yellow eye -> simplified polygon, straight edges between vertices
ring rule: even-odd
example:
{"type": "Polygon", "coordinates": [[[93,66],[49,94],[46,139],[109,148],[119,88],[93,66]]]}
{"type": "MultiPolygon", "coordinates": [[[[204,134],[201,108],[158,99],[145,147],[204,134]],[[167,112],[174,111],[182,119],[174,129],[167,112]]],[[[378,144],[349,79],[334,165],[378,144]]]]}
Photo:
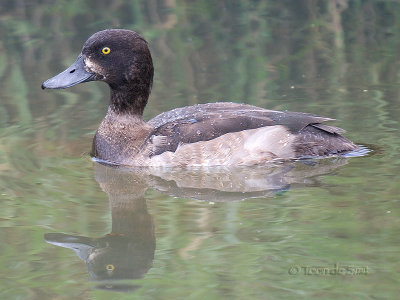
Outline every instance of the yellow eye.
{"type": "Polygon", "coordinates": [[[102,53],[106,55],[110,53],[111,51],[112,50],[108,47],[104,47],[102,50],[102,53]]]}
{"type": "Polygon", "coordinates": [[[109,271],[113,271],[114,269],[114,265],[110,264],[109,263],[106,267],[106,270],[109,271]]]}

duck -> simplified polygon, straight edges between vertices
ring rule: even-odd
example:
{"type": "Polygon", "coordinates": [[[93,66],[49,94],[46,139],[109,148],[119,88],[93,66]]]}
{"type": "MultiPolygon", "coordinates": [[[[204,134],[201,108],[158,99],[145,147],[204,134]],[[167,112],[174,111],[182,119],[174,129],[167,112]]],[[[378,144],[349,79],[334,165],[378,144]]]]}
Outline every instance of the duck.
{"type": "Polygon", "coordinates": [[[200,104],[178,108],[162,113],[146,122],[143,118],[143,112],[146,105],[152,88],[154,69],[151,55],[147,41],[136,32],[125,29],[107,29],[95,33],[86,41],[76,61],[64,71],[42,83],[42,89],[65,89],[81,83],[93,81],[102,81],[108,84],[110,89],[110,98],[107,112],[94,136],[91,155],[96,160],[115,165],[146,167],[250,166],[259,165],[271,162],[293,160],[309,157],[328,157],[342,155],[355,150],[360,147],[343,136],[344,130],[324,123],[335,119],[323,117],[309,113],[271,110],[247,104],[223,102],[200,104]]]}

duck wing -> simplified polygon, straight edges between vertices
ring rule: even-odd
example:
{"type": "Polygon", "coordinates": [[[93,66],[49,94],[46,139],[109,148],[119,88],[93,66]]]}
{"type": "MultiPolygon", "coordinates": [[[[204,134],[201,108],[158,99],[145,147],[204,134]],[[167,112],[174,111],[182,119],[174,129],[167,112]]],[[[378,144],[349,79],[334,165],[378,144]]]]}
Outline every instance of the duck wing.
{"type": "Polygon", "coordinates": [[[148,122],[154,129],[150,137],[154,146],[152,156],[161,154],[166,151],[175,151],[179,145],[211,140],[228,133],[236,132],[268,126],[283,125],[293,134],[297,134],[309,125],[314,126],[316,130],[324,132],[331,135],[335,135],[345,132],[341,129],[336,127],[326,125],[320,123],[334,119],[317,116],[312,114],[297,112],[285,112],[269,110],[250,105],[225,102],[216,103],[200,104],[187,107],[179,108],[160,114],[148,122]]]}

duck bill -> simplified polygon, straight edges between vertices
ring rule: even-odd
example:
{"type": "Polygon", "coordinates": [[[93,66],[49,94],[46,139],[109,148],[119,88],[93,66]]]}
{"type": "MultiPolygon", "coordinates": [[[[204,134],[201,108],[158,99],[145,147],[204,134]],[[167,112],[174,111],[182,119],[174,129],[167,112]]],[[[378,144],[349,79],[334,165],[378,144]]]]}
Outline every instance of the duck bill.
{"type": "Polygon", "coordinates": [[[64,71],[42,83],[42,89],[64,89],[75,85],[81,83],[95,80],[95,74],[86,71],[84,61],[81,54],[74,63],[64,71]]]}

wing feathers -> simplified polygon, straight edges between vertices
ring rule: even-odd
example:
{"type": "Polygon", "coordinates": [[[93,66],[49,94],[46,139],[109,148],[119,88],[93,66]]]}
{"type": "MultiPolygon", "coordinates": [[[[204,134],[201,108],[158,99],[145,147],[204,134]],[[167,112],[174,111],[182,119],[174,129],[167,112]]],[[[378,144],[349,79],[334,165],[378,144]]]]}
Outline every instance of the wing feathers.
{"type": "Polygon", "coordinates": [[[338,135],[346,131],[337,127],[321,124],[323,122],[335,120],[307,113],[269,110],[250,105],[225,102],[201,104],[176,109],[163,113],[148,121],[154,128],[153,135],[153,147],[152,156],[161,154],[166,151],[176,152],[177,147],[181,144],[188,144],[203,141],[208,141],[219,137],[225,134],[269,126],[283,125],[288,129],[291,134],[297,135],[309,125],[316,129],[328,134],[338,135]]]}

